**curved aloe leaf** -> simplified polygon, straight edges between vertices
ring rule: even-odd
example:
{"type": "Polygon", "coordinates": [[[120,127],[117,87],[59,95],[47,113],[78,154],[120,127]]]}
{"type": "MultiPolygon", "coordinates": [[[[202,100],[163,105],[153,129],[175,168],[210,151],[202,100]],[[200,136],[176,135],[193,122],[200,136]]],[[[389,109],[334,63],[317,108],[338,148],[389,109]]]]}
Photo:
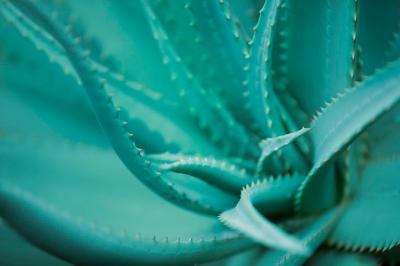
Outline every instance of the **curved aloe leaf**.
{"type": "Polygon", "coordinates": [[[219,188],[233,193],[238,192],[246,185],[253,181],[255,178],[243,168],[226,160],[219,160],[211,157],[189,156],[176,155],[174,156],[159,156],[156,155],[148,157],[152,159],[160,160],[159,168],[162,170],[186,174],[196,177],[219,188]],[[170,157],[173,160],[169,160],[170,157]]]}
{"type": "Polygon", "coordinates": [[[252,243],[225,229],[214,231],[210,230],[216,220],[184,211],[173,206],[152,193],[132,178],[130,173],[123,165],[112,151],[106,151],[82,145],[65,145],[42,144],[26,140],[24,145],[14,148],[16,142],[11,140],[7,141],[2,140],[0,151],[1,155],[0,198],[0,213],[19,233],[42,248],[60,257],[77,264],[123,264],[127,262],[157,264],[161,263],[176,264],[204,261],[221,257],[252,246],[252,243]],[[111,210],[105,214],[104,209],[111,210]],[[24,167],[13,167],[20,165],[24,167]]]}
{"type": "Polygon", "coordinates": [[[33,265],[47,265],[62,266],[66,266],[70,265],[70,264],[52,256],[37,248],[31,245],[19,235],[14,231],[2,220],[0,220],[0,233],[2,237],[0,239],[0,255],[2,258],[1,262],[6,265],[14,265],[18,264],[33,265]]]}
{"type": "Polygon", "coordinates": [[[303,178],[302,176],[295,176],[293,177],[285,177],[281,179],[273,180],[266,180],[252,184],[244,189],[241,194],[241,199],[234,209],[226,211],[220,215],[221,221],[227,225],[244,233],[252,239],[268,247],[286,250],[303,255],[308,253],[308,249],[296,239],[286,233],[276,225],[264,218],[261,214],[254,206],[258,204],[271,213],[275,211],[280,212],[290,211],[292,197],[297,187],[303,178]]]}
{"type": "Polygon", "coordinates": [[[324,178],[323,175],[319,175],[318,170],[339,153],[353,140],[371,124],[383,114],[396,106],[400,99],[400,88],[399,84],[400,78],[400,61],[398,60],[369,79],[364,81],[337,98],[322,111],[314,120],[312,124],[310,133],[313,144],[313,167],[307,178],[303,183],[298,192],[296,198],[297,209],[301,211],[306,211],[309,207],[315,196],[322,192],[318,187],[319,179],[324,178]]]}
{"type": "Polygon", "coordinates": [[[317,252],[313,258],[305,265],[310,266],[316,266],[320,265],[333,266],[378,266],[379,264],[378,260],[374,257],[372,255],[366,254],[352,253],[348,252],[336,251],[320,250],[322,251],[317,252]]]}
{"type": "Polygon", "coordinates": [[[268,138],[261,141],[259,145],[260,145],[262,152],[257,164],[256,174],[258,175],[262,171],[262,167],[266,159],[273,153],[278,151],[291,143],[304,134],[310,130],[307,128],[303,128],[295,132],[273,138],[268,138]]]}
{"type": "Polygon", "coordinates": [[[329,239],[329,243],[351,250],[385,250],[397,245],[400,243],[400,236],[397,229],[396,217],[398,212],[396,210],[400,197],[398,194],[398,174],[400,167],[400,161],[395,160],[384,162],[370,162],[363,171],[361,180],[357,192],[340,219],[337,226],[333,232],[329,239]]]}
{"type": "Polygon", "coordinates": [[[246,40],[240,29],[235,22],[235,16],[230,10],[228,1],[215,1],[209,0],[201,1],[189,0],[186,7],[193,13],[194,17],[193,22],[202,30],[204,42],[208,49],[219,62],[224,61],[232,62],[229,64],[223,64],[219,67],[224,74],[224,85],[221,89],[221,93],[228,101],[232,111],[239,120],[247,125],[247,114],[240,111],[240,107],[244,105],[244,96],[241,88],[244,77],[243,69],[245,66],[245,58],[249,52],[249,48],[246,40]]]}
{"type": "Polygon", "coordinates": [[[399,26],[398,13],[400,12],[400,8],[398,4],[395,0],[390,0],[380,3],[373,1],[360,1],[359,8],[359,22],[358,33],[360,46],[362,50],[361,57],[363,64],[363,74],[368,75],[372,75],[377,70],[385,66],[387,62],[388,57],[385,57],[385,54],[390,53],[390,44],[394,39],[394,34],[399,32],[399,26]],[[377,14],[386,14],[383,16],[377,16],[377,14]]]}
{"type": "MultiPolygon", "coordinates": [[[[140,83],[129,80],[121,74],[110,71],[108,68],[92,60],[91,65],[98,70],[100,76],[108,81],[106,88],[108,93],[113,95],[116,102],[126,108],[130,117],[129,131],[135,132],[135,139],[140,147],[147,148],[146,152],[156,151],[161,152],[168,150],[175,151],[179,148],[188,152],[201,151],[204,153],[219,154],[216,150],[198,131],[195,125],[189,121],[188,116],[180,114],[177,110],[176,103],[169,103],[157,92],[149,90],[140,83]],[[145,139],[150,135],[154,135],[152,143],[145,139]],[[179,125],[171,121],[172,117],[179,121],[179,125]],[[199,140],[195,144],[191,141],[193,137],[199,140]],[[165,127],[153,127],[162,123],[165,127]],[[142,114],[149,117],[146,119],[141,118],[142,114]]],[[[80,82],[75,70],[68,59],[64,49],[58,43],[54,38],[38,25],[34,23],[26,16],[10,4],[5,3],[0,9],[5,18],[11,22],[26,38],[32,41],[38,49],[43,51],[49,58],[49,60],[56,63],[62,68],[64,73],[68,73],[72,75],[80,82]],[[25,36],[25,32],[31,33],[25,36]]],[[[80,92],[81,88],[69,82],[67,90],[75,89],[80,92]]],[[[52,93],[57,92],[53,88],[52,93]]]]}
{"type": "MultiPolygon", "coordinates": [[[[129,124],[123,108],[115,106],[112,96],[107,94],[104,88],[106,81],[98,75],[97,68],[93,68],[86,54],[75,44],[78,39],[74,39],[57,23],[52,23],[50,18],[43,9],[43,7],[30,1],[16,1],[15,4],[19,6],[33,18],[39,21],[47,30],[64,48],[69,58],[75,67],[82,81],[96,114],[97,118],[108,137],[118,155],[132,173],[151,188],[167,199],[194,210],[207,213],[217,213],[223,210],[221,208],[202,203],[192,198],[188,197],[187,193],[183,192],[176,188],[152,166],[150,161],[145,160],[143,152],[137,147],[132,139],[131,133],[127,131],[129,124]]],[[[222,200],[230,200],[229,197],[222,200]]]]}
{"type": "MultiPolygon", "coordinates": [[[[311,252],[315,251],[322,243],[327,237],[336,223],[342,211],[343,206],[340,206],[328,211],[320,216],[316,218],[309,224],[303,228],[298,231],[295,235],[299,240],[298,241],[303,245],[308,247],[311,252]]],[[[293,266],[297,265],[301,265],[307,260],[308,256],[300,256],[297,254],[287,251],[274,250],[272,251],[267,251],[264,256],[261,257],[257,263],[258,266],[265,265],[277,265],[284,266],[289,265],[293,266]]]]}
{"type": "Polygon", "coordinates": [[[355,44],[357,38],[355,26],[358,19],[356,9],[357,1],[334,2],[329,0],[317,1],[308,0],[306,1],[285,1],[288,9],[287,46],[287,56],[285,68],[286,76],[288,81],[287,88],[292,95],[298,100],[300,107],[306,111],[308,115],[312,115],[324,102],[332,97],[337,93],[350,86],[354,76],[353,62],[354,58],[355,44]]]}

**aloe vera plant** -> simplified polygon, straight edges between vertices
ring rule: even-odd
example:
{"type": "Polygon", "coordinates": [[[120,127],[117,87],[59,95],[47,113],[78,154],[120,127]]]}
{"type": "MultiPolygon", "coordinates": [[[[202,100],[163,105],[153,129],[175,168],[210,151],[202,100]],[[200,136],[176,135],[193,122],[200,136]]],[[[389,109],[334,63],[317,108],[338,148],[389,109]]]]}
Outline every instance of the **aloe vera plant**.
{"type": "Polygon", "coordinates": [[[68,263],[99,265],[172,265],[189,264],[232,265],[377,265],[383,262],[398,263],[400,237],[399,222],[400,124],[399,102],[400,96],[400,5],[396,1],[350,0],[186,0],[90,1],[0,0],[0,214],[1,218],[0,261],[5,265],[64,265],[68,263]]]}

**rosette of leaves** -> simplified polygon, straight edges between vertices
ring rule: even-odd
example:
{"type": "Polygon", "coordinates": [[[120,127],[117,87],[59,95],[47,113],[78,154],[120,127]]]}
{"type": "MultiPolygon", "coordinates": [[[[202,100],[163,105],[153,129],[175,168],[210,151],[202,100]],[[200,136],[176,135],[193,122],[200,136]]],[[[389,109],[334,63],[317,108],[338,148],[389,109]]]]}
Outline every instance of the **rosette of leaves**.
{"type": "Polygon", "coordinates": [[[396,1],[276,0],[223,0],[59,1],[1,0],[0,5],[0,103],[0,214],[3,219],[0,243],[2,265],[63,265],[67,263],[102,265],[171,265],[209,263],[220,265],[375,265],[383,261],[398,262],[400,183],[400,116],[398,103],[400,98],[400,40],[399,35],[400,5],[396,1]]]}

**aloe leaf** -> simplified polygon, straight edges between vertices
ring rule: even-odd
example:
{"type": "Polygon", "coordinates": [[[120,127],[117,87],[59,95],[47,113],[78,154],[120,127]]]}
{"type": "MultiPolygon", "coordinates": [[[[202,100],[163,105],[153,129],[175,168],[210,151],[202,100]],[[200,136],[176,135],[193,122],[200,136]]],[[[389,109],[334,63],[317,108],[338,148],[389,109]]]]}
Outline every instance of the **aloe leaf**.
{"type": "Polygon", "coordinates": [[[12,27],[1,28],[0,40],[3,51],[0,61],[1,82],[0,99],[3,113],[0,117],[1,131],[5,134],[14,134],[20,137],[47,134],[55,138],[64,138],[74,142],[80,142],[105,148],[109,147],[108,141],[104,136],[98,124],[85,94],[82,90],[70,76],[65,76],[62,70],[55,64],[51,64],[43,54],[39,52],[27,41],[21,38],[19,34],[12,27]],[[21,56],[16,58],[11,55],[16,53],[21,56]],[[34,71],[29,67],[35,66],[34,71]]]}
{"type": "MultiPolygon", "coordinates": [[[[211,157],[191,156],[182,156],[176,155],[173,161],[168,161],[160,162],[159,169],[166,171],[171,171],[190,175],[198,178],[223,190],[234,193],[238,193],[246,185],[250,183],[255,179],[247,170],[236,165],[226,160],[219,160],[211,157]]],[[[152,156],[149,157],[151,160],[152,156]]]]}
{"type": "Polygon", "coordinates": [[[299,211],[304,211],[311,205],[309,204],[321,191],[317,186],[325,177],[317,172],[339,153],[353,140],[378,118],[396,106],[400,98],[400,88],[398,84],[400,79],[398,73],[400,69],[400,61],[396,61],[372,77],[355,86],[353,89],[348,89],[346,93],[333,100],[314,120],[312,124],[310,133],[313,144],[313,167],[297,193],[296,200],[296,204],[299,211]]]}
{"type": "MultiPolygon", "coordinates": [[[[279,114],[286,114],[286,118],[290,119],[284,107],[278,98],[273,88],[272,75],[272,47],[275,35],[274,32],[277,21],[277,14],[280,9],[281,1],[266,1],[260,12],[260,16],[257,24],[254,29],[254,33],[253,38],[250,43],[250,50],[249,55],[245,69],[246,74],[246,78],[243,84],[245,87],[245,103],[244,107],[249,114],[249,119],[252,128],[260,133],[262,137],[267,138],[287,133],[279,114]]],[[[306,167],[302,158],[295,146],[291,146],[282,151],[283,162],[292,166],[299,171],[305,171],[306,167]]]]}
{"type": "Polygon", "coordinates": [[[273,153],[283,148],[300,137],[304,134],[309,131],[309,128],[303,128],[295,132],[280,136],[272,138],[268,138],[261,141],[259,145],[260,145],[262,152],[257,164],[256,174],[259,175],[262,170],[263,165],[266,159],[273,153]]]}
{"type": "MultiPolygon", "coordinates": [[[[0,92],[1,104],[4,115],[0,116],[1,130],[5,133],[14,133],[21,136],[29,135],[32,136],[39,135],[44,132],[50,134],[54,137],[65,138],[75,142],[80,142],[105,148],[109,147],[108,141],[104,136],[85,98],[80,93],[74,94],[73,90],[61,97],[55,93],[44,96],[43,83],[31,83],[28,88],[23,80],[21,83],[21,77],[33,78],[34,73],[28,73],[26,69],[22,69],[13,64],[4,63],[0,59],[0,71],[3,73],[13,73],[2,80],[0,92]],[[14,79],[14,74],[18,74],[19,79],[14,79]],[[33,127],[33,124],[41,125],[33,127]]],[[[62,93],[66,89],[60,80],[58,87],[51,87],[55,92],[62,93]]]]}
{"type": "MultiPolygon", "coordinates": [[[[150,90],[139,83],[128,80],[123,75],[111,71],[106,67],[94,61],[90,63],[100,72],[101,77],[107,79],[108,83],[107,87],[108,93],[113,94],[117,104],[122,105],[128,110],[130,117],[129,130],[137,133],[135,138],[141,148],[146,148],[146,152],[151,152],[176,151],[177,147],[187,152],[199,151],[205,153],[218,154],[215,149],[200,133],[187,115],[181,115],[177,110],[177,106],[172,103],[166,102],[159,93],[150,90]],[[154,140],[160,140],[150,142],[145,139],[152,134],[154,140]],[[193,146],[192,138],[197,138],[198,140],[193,146]],[[153,127],[161,124],[165,125],[162,127],[153,127]],[[147,119],[140,118],[144,115],[147,119]],[[184,127],[183,131],[178,127],[184,127]],[[172,122],[173,118],[176,122],[172,122]]],[[[34,23],[26,16],[17,10],[11,5],[5,3],[0,9],[19,31],[28,39],[34,43],[36,47],[42,51],[48,56],[50,61],[58,64],[65,72],[69,73],[80,82],[80,80],[71,64],[66,56],[65,51],[57,42],[57,41],[38,25],[34,23]],[[25,35],[25,31],[32,34],[25,35]]],[[[82,89],[78,86],[69,81],[67,90],[75,89],[77,91],[82,89]]],[[[52,87],[49,93],[56,92],[52,87]]],[[[62,77],[58,79],[63,79],[66,77],[62,77]]]]}
{"type": "Polygon", "coordinates": [[[220,64],[219,67],[223,72],[224,81],[221,93],[222,96],[227,99],[230,109],[237,119],[247,126],[247,114],[239,110],[244,104],[244,100],[242,88],[242,83],[244,79],[245,56],[248,56],[248,46],[247,41],[240,28],[235,22],[237,21],[235,14],[231,12],[230,3],[226,1],[214,1],[210,0],[202,1],[195,1],[191,0],[186,7],[193,13],[195,19],[194,22],[203,34],[203,40],[208,49],[217,60],[219,62],[232,62],[228,64],[220,64]]]}
{"type": "Polygon", "coordinates": [[[281,113],[281,116],[284,115],[289,117],[282,117],[283,123],[290,118],[296,123],[297,127],[300,127],[307,124],[308,120],[308,116],[300,106],[298,101],[287,88],[288,84],[287,70],[289,51],[288,52],[289,39],[288,37],[290,29],[289,27],[290,9],[289,10],[290,0],[283,0],[278,9],[274,33],[274,42],[272,46],[272,74],[273,86],[278,97],[282,104],[288,112],[288,114],[281,113]]]}
{"type": "Polygon", "coordinates": [[[184,104],[183,106],[198,120],[201,128],[205,128],[210,135],[210,139],[221,145],[224,150],[237,155],[248,154],[253,156],[257,153],[257,149],[249,136],[241,125],[236,122],[229,112],[225,109],[224,105],[212,91],[208,91],[204,89],[188,70],[172,46],[168,41],[168,37],[161,26],[159,21],[149,5],[142,1],[144,12],[146,14],[154,36],[158,43],[161,52],[166,60],[167,67],[171,72],[171,78],[174,82],[175,88],[177,91],[177,96],[184,104]]]}
{"type": "Polygon", "coordinates": [[[170,75],[163,66],[163,60],[161,55],[158,51],[157,44],[154,40],[139,1],[113,1],[101,0],[94,3],[83,2],[79,0],[67,1],[56,8],[56,12],[62,13],[66,12],[65,24],[71,23],[69,17],[77,17],[77,23],[82,25],[82,34],[77,34],[87,39],[93,39],[100,44],[101,55],[111,57],[117,67],[124,75],[128,79],[134,80],[156,90],[167,97],[171,85],[170,80],[170,75]],[[99,21],[98,17],[107,18],[117,18],[115,19],[106,19],[99,21]],[[154,70],[157,74],[157,79],[154,79],[154,70]],[[143,65],[151,65],[151,68],[143,67],[143,65]]]}
{"type": "Polygon", "coordinates": [[[363,64],[363,74],[368,75],[372,75],[377,70],[385,66],[388,61],[386,61],[385,53],[389,52],[390,48],[390,44],[393,40],[394,34],[399,31],[399,16],[400,8],[396,0],[389,0],[384,2],[368,1],[360,1],[359,10],[359,22],[358,33],[360,46],[362,50],[361,57],[363,64]],[[377,15],[379,14],[385,14],[383,15],[377,15]]]}
{"type": "Polygon", "coordinates": [[[389,47],[385,55],[388,62],[393,61],[400,58],[400,25],[398,31],[394,33],[392,39],[389,44],[389,47]]]}
{"type": "MultiPolygon", "coordinates": [[[[302,229],[298,231],[295,235],[300,243],[308,248],[310,252],[314,252],[325,240],[331,231],[334,227],[342,211],[343,205],[330,210],[316,218],[308,225],[302,229]]],[[[301,256],[295,253],[287,251],[275,250],[266,251],[265,255],[261,257],[258,261],[256,265],[277,265],[284,266],[288,265],[293,266],[301,265],[307,260],[308,256],[301,256]]]]}
{"type": "Polygon", "coordinates": [[[126,111],[126,116],[129,117],[128,131],[133,133],[138,146],[144,149],[148,153],[171,152],[177,152],[178,150],[189,153],[197,152],[202,154],[221,155],[221,151],[218,151],[215,145],[210,141],[206,137],[198,128],[195,122],[188,115],[180,113],[177,105],[164,103],[158,97],[150,96],[144,93],[143,85],[133,82],[129,82],[129,85],[111,79],[105,87],[106,93],[112,96],[116,104],[123,107],[126,111]],[[196,139],[195,144],[192,139],[196,139]]]}
{"type": "Polygon", "coordinates": [[[120,158],[136,177],[137,177],[160,195],[182,206],[186,206],[190,209],[207,213],[217,213],[223,210],[207,205],[202,205],[199,201],[191,199],[184,193],[174,188],[167,180],[162,177],[161,173],[151,166],[151,162],[144,159],[144,154],[135,144],[132,139],[131,133],[126,130],[129,125],[122,106],[119,108],[115,106],[112,97],[106,94],[104,89],[105,81],[98,76],[97,68],[93,68],[86,54],[76,45],[76,41],[63,29],[59,23],[53,23],[44,10],[43,12],[43,7],[30,1],[16,1],[15,5],[19,6],[33,18],[39,21],[47,30],[63,46],[81,79],[94,109],[98,120],[120,158]]]}
{"type": "Polygon", "coordinates": [[[334,2],[329,0],[317,1],[287,1],[288,14],[287,47],[287,57],[285,69],[288,81],[287,88],[298,102],[300,106],[308,115],[312,115],[324,102],[332,97],[337,93],[350,86],[354,77],[353,60],[353,56],[355,49],[355,42],[357,38],[355,26],[358,18],[357,17],[356,9],[357,1],[334,2]]]}
{"type": "Polygon", "coordinates": [[[258,131],[264,137],[269,137],[281,134],[278,130],[281,123],[275,111],[272,98],[275,97],[272,87],[271,72],[271,57],[273,38],[273,28],[276,22],[277,12],[281,1],[270,1],[266,2],[260,11],[260,15],[257,24],[254,28],[254,34],[250,44],[250,49],[247,64],[245,67],[246,78],[243,84],[246,88],[245,95],[245,104],[244,106],[249,113],[249,117],[252,129],[258,131]]]}
{"type": "Polygon", "coordinates": [[[226,84],[230,82],[225,79],[224,71],[220,68],[220,63],[217,59],[205,44],[205,39],[197,24],[191,8],[190,2],[185,0],[168,1],[164,0],[157,0],[149,2],[160,21],[174,48],[180,56],[182,60],[189,70],[198,80],[205,90],[211,90],[219,94],[226,84]],[[202,67],[207,64],[206,68],[202,67]]]}
{"type": "Polygon", "coordinates": [[[306,264],[306,266],[316,266],[320,265],[333,266],[376,266],[380,265],[377,259],[373,256],[369,254],[355,253],[345,252],[341,251],[327,250],[321,250],[316,253],[306,264]]]}
{"type": "Polygon", "coordinates": [[[245,37],[250,39],[252,34],[252,28],[256,25],[257,21],[257,14],[258,10],[262,7],[262,1],[244,0],[229,0],[229,5],[233,13],[235,14],[237,18],[234,22],[238,25],[240,25],[240,28],[244,31],[245,37]]]}
{"type": "Polygon", "coordinates": [[[175,207],[152,193],[144,186],[135,180],[113,152],[83,145],[57,144],[42,144],[25,140],[16,145],[14,141],[2,139],[0,147],[1,158],[0,195],[0,213],[8,223],[28,240],[50,253],[76,264],[116,265],[137,264],[181,264],[198,263],[223,257],[254,246],[251,242],[226,229],[211,230],[217,219],[198,215],[175,207]]]}
{"type": "Polygon", "coordinates": [[[380,160],[384,160],[399,157],[400,153],[399,145],[393,145],[399,137],[400,129],[400,105],[398,105],[392,109],[392,110],[375,122],[367,132],[368,152],[368,158],[373,161],[380,160]]]}
{"type": "Polygon", "coordinates": [[[72,265],[60,259],[54,257],[46,253],[34,246],[29,243],[14,231],[4,221],[0,219],[0,233],[2,237],[0,239],[0,255],[1,257],[0,262],[5,265],[9,265],[11,266],[19,264],[32,265],[43,265],[64,266],[72,265]]]}
{"type": "Polygon", "coordinates": [[[279,212],[290,211],[291,201],[295,191],[303,178],[300,176],[294,176],[270,181],[266,180],[256,183],[244,189],[241,194],[241,199],[235,208],[224,212],[220,215],[220,219],[224,224],[241,232],[248,236],[255,241],[271,248],[290,251],[295,253],[304,255],[308,253],[308,249],[304,246],[295,238],[289,235],[276,225],[269,221],[253,206],[259,204],[271,213],[275,211],[279,212]],[[265,207],[270,205],[271,208],[265,207]]]}
{"type": "Polygon", "coordinates": [[[400,163],[397,159],[392,161],[380,162],[376,163],[372,162],[366,166],[356,193],[341,217],[335,229],[329,239],[329,244],[342,247],[348,250],[385,250],[397,245],[400,243],[400,236],[397,229],[396,217],[397,215],[397,207],[400,201],[398,181],[398,174],[400,167],[400,163]]]}
{"type": "Polygon", "coordinates": [[[54,62],[59,65],[62,69],[65,75],[71,75],[75,79],[77,83],[80,83],[80,80],[75,71],[69,62],[64,50],[52,37],[39,26],[34,24],[13,6],[4,2],[0,9],[0,14],[21,33],[21,35],[28,39],[32,40],[32,42],[39,51],[43,51],[48,54],[50,62],[54,62]]]}

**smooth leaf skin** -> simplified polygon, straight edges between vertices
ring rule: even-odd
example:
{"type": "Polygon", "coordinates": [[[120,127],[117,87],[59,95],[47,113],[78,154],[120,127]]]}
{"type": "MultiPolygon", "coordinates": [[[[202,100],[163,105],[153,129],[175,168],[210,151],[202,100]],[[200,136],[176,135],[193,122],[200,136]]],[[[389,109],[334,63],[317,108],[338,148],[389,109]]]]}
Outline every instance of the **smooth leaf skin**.
{"type": "Polygon", "coordinates": [[[338,246],[351,250],[383,250],[391,248],[399,244],[397,209],[400,200],[398,184],[398,175],[400,167],[400,163],[397,159],[379,162],[369,162],[363,171],[360,183],[354,196],[329,239],[329,243],[338,246]]]}
{"type": "Polygon", "coordinates": [[[142,185],[133,179],[128,171],[113,153],[81,145],[71,146],[67,144],[57,147],[52,144],[26,143],[15,150],[15,141],[3,141],[1,146],[0,211],[2,216],[27,239],[54,254],[77,264],[111,264],[144,263],[157,264],[161,263],[176,264],[206,261],[224,256],[255,245],[225,229],[215,231],[209,230],[215,223],[215,219],[204,217],[176,208],[150,192],[142,185]],[[20,165],[24,167],[14,167],[20,165]]]}
{"type": "Polygon", "coordinates": [[[376,266],[380,265],[377,259],[371,255],[367,254],[349,253],[351,252],[336,251],[322,250],[316,253],[314,257],[309,260],[305,265],[308,266],[317,266],[321,265],[332,266],[376,266]]]}
{"type": "Polygon", "coordinates": [[[353,71],[352,54],[354,47],[353,33],[355,32],[354,24],[355,6],[357,1],[333,1],[329,0],[315,1],[311,0],[303,1],[286,1],[288,12],[287,43],[286,77],[288,80],[287,88],[290,92],[298,101],[301,108],[310,116],[314,114],[327,100],[351,85],[353,71]]]}
{"type": "Polygon", "coordinates": [[[1,74],[0,89],[2,108],[5,114],[0,116],[1,124],[4,131],[10,131],[14,134],[25,135],[23,134],[38,135],[44,132],[68,139],[106,148],[109,145],[100,128],[86,98],[81,89],[72,77],[66,75],[62,69],[55,64],[51,64],[45,55],[39,51],[28,41],[22,38],[19,32],[4,23],[1,17],[0,39],[3,52],[0,58],[0,68],[1,74]]]}
{"type": "Polygon", "coordinates": [[[312,201],[315,196],[322,192],[318,185],[323,176],[318,174],[319,169],[332,159],[339,153],[353,140],[377,119],[396,106],[400,99],[400,89],[399,85],[400,77],[399,73],[400,67],[400,60],[397,60],[373,76],[354,87],[328,105],[320,115],[315,118],[312,124],[310,133],[313,144],[313,167],[307,178],[303,183],[298,192],[296,198],[296,203],[298,211],[310,211],[313,207],[312,201]]]}
{"type": "Polygon", "coordinates": [[[265,161],[271,154],[283,149],[288,145],[299,138],[307,132],[310,130],[307,128],[303,128],[299,130],[298,131],[283,135],[273,138],[269,138],[262,140],[259,144],[262,150],[260,158],[258,159],[256,172],[257,176],[262,170],[263,165],[265,161]]]}
{"type": "Polygon", "coordinates": [[[47,12],[43,10],[43,6],[35,4],[30,1],[18,1],[14,2],[42,25],[62,44],[74,66],[75,66],[85,88],[97,118],[119,157],[133,174],[163,197],[189,209],[204,213],[213,214],[219,213],[229,207],[235,199],[231,196],[220,193],[217,198],[210,197],[211,201],[216,200],[219,206],[207,202],[207,197],[203,200],[195,197],[180,187],[175,187],[168,179],[174,176],[162,176],[161,173],[151,166],[151,162],[145,159],[143,151],[137,147],[133,139],[134,135],[127,131],[129,127],[129,115],[122,106],[118,108],[114,102],[112,96],[108,95],[104,89],[106,81],[99,76],[97,69],[91,65],[87,54],[74,43],[80,39],[73,39],[65,29],[60,24],[52,22],[47,12]]]}
{"type": "Polygon", "coordinates": [[[150,6],[146,1],[142,1],[143,11],[146,15],[154,37],[165,60],[167,69],[169,69],[172,78],[174,87],[177,92],[177,97],[184,102],[182,107],[188,109],[186,110],[199,120],[200,126],[209,132],[209,136],[212,141],[217,143],[225,150],[227,155],[231,154],[237,156],[255,156],[258,152],[254,144],[246,133],[243,127],[235,122],[233,117],[225,108],[221,100],[211,91],[207,92],[193,76],[181,61],[180,57],[169,42],[169,38],[165,32],[150,6]]]}
{"type": "Polygon", "coordinates": [[[264,209],[268,214],[275,214],[275,212],[290,212],[291,202],[296,189],[304,177],[300,176],[289,177],[281,177],[276,180],[271,179],[258,182],[246,187],[241,194],[241,199],[234,209],[223,212],[220,216],[221,221],[230,227],[240,231],[267,247],[280,250],[286,250],[303,256],[308,254],[308,249],[304,246],[295,238],[291,236],[262,216],[259,209],[264,209]],[[259,210],[254,206],[258,206],[259,210]]]}
{"type": "Polygon", "coordinates": [[[30,265],[57,266],[67,266],[71,264],[56,258],[52,255],[48,254],[43,251],[32,245],[15,232],[2,220],[0,220],[0,264],[3,265],[13,266],[30,265]]]}
{"type": "Polygon", "coordinates": [[[240,121],[249,127],[248,113],[239,111],[245,103],[244,96],[242,89],[242,85],[245,75],[243,69],[245,66],[245,58],[248,54],[248,45],[246,41],[234,21],[234,16],[224,8],[230,4],[223,1],[215,1],[209,0],[201,1],[189,0],[188,5],[194,17],[194,21],[201,31],[203,35],[204,43],[212,55],[220,62],[229,62],[229,64],[223,64],[219,67],[224,76],[224,83],[222,84],[221,93],[229,104],[231,110],[240,121]]]}
{"type": "Polygon", "coordinates": [[[400,7],[396,0],[390,0],[381,2],[377,2],[372,0],[359,0],[359,26],[358,28],[359,44],[362,50],[361,57],[363,64],[362,70],[364,74],[368,76],[373,74],[377,70],[383,67],[388,62],[396,58],[392,57],[396,54],[391,54],[391,43],[395,40],[395,36],[399,31],[399,27],[400,19],[398,15],[400,11],[400,7]],[[386,14],[384,15],[377,15],[379,14],[386,14]]]}
{"type": "Polygon", "coordinates": [[[245,168],[240,168],[233,164],[226,161],[219,161],[213,158],[190,156],[176,156],[176,160],[169,162],[161,162],[159,167],[163,170],[186,174],[196,177],[214,186],[231,193],[238,193],[246,185],[255,180],[255,177],[251,174],[249,174],[245,168]]]}
{"type": "MultiPolygon", "coordinates": [[[[327,211],[319,216],[314,218],[307,224],[297,229],[295,235],[303,245],[307,246],[308,249],[313,252],[323,243],[331,231],[334,227],[342,211],[343,206],[339,206],[327,211]]],[[[302,256],[298,254],[286,251],[276,250],[267,250],[259,259],[256,264],[258,266],[269,265],[286,266],[288,265],[293,266],[302,265],[306,261],[309,256],[302,256]]]]}
{"type": "Polygon", "coordinates": [[[56,9],[62,11],[68,12],[68,6],[70,11],[67,15],[66,21],[71,14],[76,17],[84,30],[83,36],[87,36],[88,39],[93,38],[97,40],[100,46],[103,55],[111,56],[120,70],[129,78],[144,84],[167,95],[172,87],[169,73],[163,66],[161,54],[157,52],[157,45],[152,36],[151,31],[148,26],[139,1],[98,1],[91,3],[76,0],[72,1],[65,1],[65,5],[56,9]],[[157,79],[154,78],[154,69],[157,69],[157,79]],[[99,17],[105,18],[100,22],[99,17]]]}
{"type": "MultiPolygon", "coordinates": [[[[365,0],[340,1],[336,0],[240,0],[175,0],[108,1],[0,0],[0,216],[31,245],[48,252],[46,256],[30,249],[14,238],[5,240],[13,243],[0,253],[14,252],[18,244],[27,255],[24,260],[48,262],[50,255],[77,265],[281,265],[325,264],[356,265],[372,265],[398,262],[400,241],[397,222],[400,120],[400,58],[399,4],[391,0],[381,3],[365,0]]],[[[19,259],[7,258],[13,265],[19,259]]]]}
{"type": "MultiPolygon", "coordinates": [[[[92,65],[98,70],[100,75],[108,81],[107,88],[107,93],[112,94],[115,101],[126,108],[130,116],[130,121],[128,131],[135,132],[135,139],[140,147],[150,153],[155,152],[175,151],[180,150],[188,152],[198,152],[215,155],[220,154],[210,142],[204,138],[198,128],[188,116],[177,111],[178,109],[177,103],[172,103],[165,100],[162,95],[145,87],[141,84],[127,79],[121,74],[111,71],[105,66],[93,60],[92,65]],[[197,142],[193,143],[191,138],[196,138],[197,142]],[[148,118],[143,119],[144,115],[148,118]]],[[[40,50],[44,52],[48,57],[43,60],[43,56],[35,58],[35,64],[43,65],[44,70],[49,67],[53,71],[61,69],[64,73],[70,73],[65,77],[61,76],[56,81],[60,84],[62,79],[67,79],[65,87],[67,95],[71,89],[82,98],[82,89],[79,85],[80,80],[62,48],[47,32],[18,11],[11,5],[5,4],[0,10],[6,19],[40,50]],[[79,84],[69,81],[69,74],[77,79],[79,84]],[[46,61],[57,64],[44,65],[46,61]],[[24,34],[27,32],[32,34],[24,34]]],[[[7,53],[15,53],[15,41],[23,47],[16,51],[24,57],[31,57],[38,53],[31,45],[12,32],[13,39],[9,41],[9,33],[6,41],[11,43],[6,47],[7,53]]],[[[45,90],[47,94],[55,93],[59,90],[52,88],[45,90]]],[[[93,116],[92,112],[86,103],[89,114],[93,116]]],[[[84,110],[79,110],[83,115],[84,110]]]]}

